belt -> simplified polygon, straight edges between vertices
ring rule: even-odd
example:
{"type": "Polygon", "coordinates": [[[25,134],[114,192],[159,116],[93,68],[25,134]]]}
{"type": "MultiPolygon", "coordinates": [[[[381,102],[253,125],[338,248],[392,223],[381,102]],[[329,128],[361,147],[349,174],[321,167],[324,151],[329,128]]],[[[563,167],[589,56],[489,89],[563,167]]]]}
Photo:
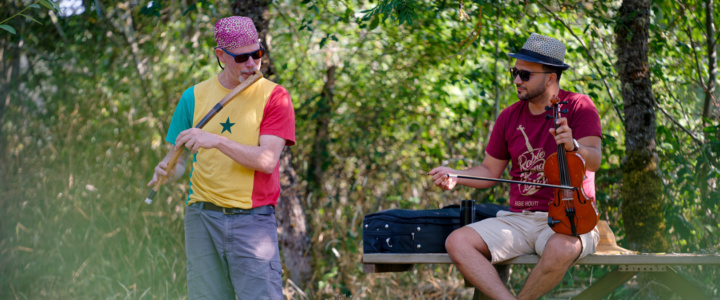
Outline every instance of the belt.
{"type": "Polygon", "coordinates": [[[196,202],[190,205],[195,206],[202,210],[208,210],[212,211],[221,212],[226,215],[239,214],[245,214],[252,215],[256,214],[261,215],[273,215],[275,210],[273,206],[269,205],[257,207],[249,209],[231,208],[221,207],[209,202],[196,202]]]}

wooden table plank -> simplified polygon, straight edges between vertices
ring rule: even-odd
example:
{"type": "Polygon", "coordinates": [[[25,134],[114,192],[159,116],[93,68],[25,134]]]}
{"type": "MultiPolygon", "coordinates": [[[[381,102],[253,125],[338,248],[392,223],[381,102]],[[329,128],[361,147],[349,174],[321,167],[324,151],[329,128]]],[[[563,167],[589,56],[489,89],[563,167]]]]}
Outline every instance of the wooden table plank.
{"type": "MultiPolygon", "coordinates": [[[[601,299],[639,272],[658,267],[670,270],[659,272],[650,272],[660,281],[673,288],[687,299],[710,299],[700,291],[700,289],[676,273],[669,265],[720,265],[720,254],[688,254],[670,253],[666,254],[660,253],[639,253],[635,254],[596,254],[588,256],[578,261],[578,265],[620,265],[580,294],[578,298],[601,299]]],[[[369,253],[363,255],[364,273],[394,272],[410,270],[414,264],[448,264],[452,263],[447,253],[423,253],[413,254],[369,253]]],[[[496,267],[508,267],[503,265],[519,265],[536,264],[540,258],[536,255],[524,255],[496,265],[496,267]]],[[[483,299],[483,295],[476,289],[473,299],[483,299]]]]}
{"type": "MultiPolygon", "coordinates": [[[[654,254],[608,255],[591,255],[579,260],[577,264],[582,265],[687,265],[720,265],[720,255],[714,254],[654,254]]],[[[392,254],[388,253],[369,253],[363,255],[363,263],[368,264],[429,264],[433,263],[442,264],[448,264],[452,263],[447,253],[392,254]]],[[[536,264],[540,258],[535,255],[524,255],[513,259],[499,264],[536,264]]]]}
{"type": "Polygon", "coordinates": [[[400,254],[391,253],[370,253],[368,254],[363,254],[363,263],[388,264],[404,264],[408,263],[413,264],[428,264],[433,263],[448,264],[452,263],[447,253],[432,253],[412,254],[398,253],[400,254]]]}
{"type": "Polygon", "coordinates": [[[720,265],[720,255],[706,254],[661,254],[651,253],[645,254],[641,253],[630,255],[590,255],[580,260],[577,264],[590,265],[720,265]]]}

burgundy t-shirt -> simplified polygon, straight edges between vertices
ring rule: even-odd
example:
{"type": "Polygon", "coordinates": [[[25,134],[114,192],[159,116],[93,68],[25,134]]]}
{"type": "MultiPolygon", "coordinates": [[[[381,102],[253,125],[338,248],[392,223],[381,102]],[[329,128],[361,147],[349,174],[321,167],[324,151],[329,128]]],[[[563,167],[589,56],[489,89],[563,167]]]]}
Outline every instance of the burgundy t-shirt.
{"type": "MultiPolygon", "coordinates": [[[[504,160],[511,160],[510,176],[514,180],[538,183],[547,183],[544,171],[545,160],[553,153],[557,152],[557,144],[548,130],[554,126],[552,119],[546,119],[545,115],[552,115],[552,109],[537,116],[530,113],[527,102],[519,101],[502,111],[495,124],[486,150],[487,154],[497,159],[504,160]]],[[[559,105],[559,110],[568,109],[568,114],[560,114],[561,117],[567,117],[569,126],[572,130],[573,138],[577,140],[589,136],[595,136],[602,137],[599,115],[591,99],[586,95],[560,90],[558,98],[569,103],[559,105]]],[[[539,211],[547,211],[549,204],[553,198],[553,188],[540,187],[531,185],[517,184],[511,184],[510,197],[510,205],[511,211],[520,212],[524,210],[539,211]]],[[[583,189],[588,197],[595,197],[594,172],[586,171],[586,179],[583,183],[583,189]]]]}

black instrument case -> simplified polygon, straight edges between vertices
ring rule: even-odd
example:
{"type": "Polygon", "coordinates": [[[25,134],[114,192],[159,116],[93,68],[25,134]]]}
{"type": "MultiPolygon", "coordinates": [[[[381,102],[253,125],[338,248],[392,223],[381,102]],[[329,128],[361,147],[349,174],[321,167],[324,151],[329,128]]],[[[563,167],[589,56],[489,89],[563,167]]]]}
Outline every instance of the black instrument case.
{"type": "MultiPolygon", "coordinates": [[[[460,205],[451,205],[441,209],[425,210],[392,209],[366,215],[363,222],[363,253],[446,253],[445,240],[452,231],[461,227],[461,218],[460,205]]],[[[509,210],[507,206],[485,203],[475,205],[475,222],[495,216],[499,210],[509,210]]]]}

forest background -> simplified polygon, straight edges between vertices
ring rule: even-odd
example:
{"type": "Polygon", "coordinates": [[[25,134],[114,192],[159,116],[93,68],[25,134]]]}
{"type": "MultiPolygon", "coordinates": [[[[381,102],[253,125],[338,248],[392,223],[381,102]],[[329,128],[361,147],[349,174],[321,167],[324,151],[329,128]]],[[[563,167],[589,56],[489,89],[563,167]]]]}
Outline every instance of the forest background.
{"type": "MultiPolygon", "coordinates": [[[[286,296],[293,298],[457,298],[471,295],[454,266],[424,265],[402,274],[362,274],[362,216],[388,208],[433,209],[471,198],[479,202],[507,204],[507,188],[438,190],[422,172],[440,165],[462,168],[478,164],[484,156],[484,146],[499,111],[518,100],[508,70],[514,62],[506,55],[519,50],[531,32],[552,36],[567,44],[566,60],[573,68],[563,74],[562,88],[590,95],[598,109],[603,127],[603,162],[596,179],[600,218],[608,221],[622,246],[640,251],[714,253],[720,252],[718,165],[720,126],[716,86],[718,5],[712,0],[622,1],[451,1],[403,0],[357,1],[290,0],[221,2],[184,0],[138,1],[63,0],[58,3],[11,0],[0,3],[0,203],[0,299],[187,298],[183,226],[187,177],[163,187],[152,206],[143,202],[154,165],[169,151],[163,137],[182,91],[219,72],[214,56],[212,28],[217,19],[256,7],[273,68],[265,74],[290,90],[297,116],[297,145],[284,154],[284,186],[294,198],[294,215],[281,228],[286,296]],[[640,78],[650,93],[642,125],[649,137],[642,146],[650,157],[638,165],[629,146],[637,147],[635,103],[629,93],[623,54],[647,55],[630,79],[640,78]],[[294,229],[296,257],[289,257],[288,228],[294,229]],[[644,209],[638,195],[652,195],[654,209],[644,209]],[[640,47],[630,48],[623,43],[640,38],[640,47]],[[632,3],[646,4],[646,9],[626,9],[632,3]],[[645,33],[628,24],[638,19],[645,33]]],[[[606,266],[573,267],[548,298],[567,298],[611,270],[606,266]]],[[[679,271],[713,297],[720,297],[720,270],[716,267],[681,267],[679,271]]],[[[613,292],[610,297],[639,298],[648,287],[672,297],[662,285],[634,280],[613,292]]],[[[509,286],[519,291],[529,267],[514,267],[509,286]]]]}

